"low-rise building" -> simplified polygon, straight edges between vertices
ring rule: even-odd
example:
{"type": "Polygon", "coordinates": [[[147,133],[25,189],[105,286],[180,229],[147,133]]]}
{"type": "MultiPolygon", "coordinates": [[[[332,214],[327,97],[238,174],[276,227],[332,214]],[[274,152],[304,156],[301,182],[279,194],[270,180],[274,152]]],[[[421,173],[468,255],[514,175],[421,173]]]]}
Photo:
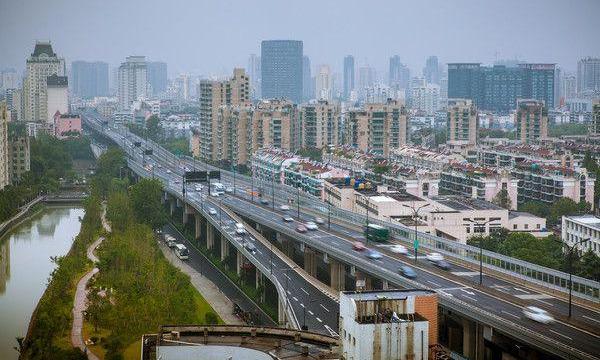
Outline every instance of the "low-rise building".
{"type": "Polygon", "coordinates": [[[583,243],[576,245],[575,248],[581,252],[585,252],[589,250],[593,251],[596,255],[600,256],[600,218],[594,215],[588,214],[589,215],[569,216],[562,216],[562,240],[566,245],[571,246],[586,239],[589,239],[583,243]]]}
{"type": "Polygon", "coordinates": [[[77,114],[71,114],[67,113],[63,114],[57,111],[54,117],[54,134],[57,138],[61,139],[73,136],[77,136],[81,135],[82,131],[82,127],[81,116],[77,114]]]}

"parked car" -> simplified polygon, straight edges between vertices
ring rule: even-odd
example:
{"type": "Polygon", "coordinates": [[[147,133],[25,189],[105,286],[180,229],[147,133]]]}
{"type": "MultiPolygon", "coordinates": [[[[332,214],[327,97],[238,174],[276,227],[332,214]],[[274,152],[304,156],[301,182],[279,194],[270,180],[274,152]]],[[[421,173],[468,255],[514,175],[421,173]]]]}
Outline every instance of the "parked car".
{"type": "Polygon", "coordinates": [[[296,229],[297,232],[301,233],[305,233],[307,232],[307,228],[303,225],[298,225],[296,229]]]}
{"type": "Polygon", "coordinates": [[[290,207],[287,205],[282,205],[278,208],[282,211],[286,211],[290,210],[290,207]]]}
{"type": "Polygon", "coordinates": [[[400,267],[399,272],[402,276],[409,278],[416,278],[417,274],[416,273],[411,267],[405,265],[400,267]]]}
{"type": "Polygon", "coordinates": [[[318,224],[324,224],[325,222],[323,218],[319,217],[315,217],[314,223],[315,221],[318,224]]]}
{"type": "Polygon", "coordinates": [[[545,324],[549,324],[553,322],[554,322],[554,318],[546,311],[540,308],[532,306],[527,306],[527,307],[523,309],[523,314],[528,318],[534,321],[545,324]]]}
{"type": "Polygon", "coordinates": [[[217,213],[216,209],[212,208],[209,208],[208,211],[210,215],[216,215],[217,213]]]}
{"type": "Polygon", "coordinates": [[[200,192],[201,192],[203,188],[202,185],[196,185],[195,187],[195,191],[200,192]]]}
{"type": "Polygon", "coordinates": [[[355,241],[352,246],[353,250],[358,251],[362,251],[366,249],[365,245],[361,242],[359,241],[355,241]]]}
{"type": "Polygon", "coordinates": [[[292,222],[295,220],[290,216],[283,216],[282,218],[284,222],[292,222]]]}
{"type": "Polygon", "coordinates": [[[443,270],[449,270],[450,268],[450,264],[445,260],[442,260],[434,262],[434,265],[438,267],[443,270]]]}
{"type": "Polygon", "coordinates": [[[406,247],[402,245],[393,245],[391,246],[390,247],[390,251],[394,253],[405,255],[408,254],[408,251],[406,247]]]}
{"type": "Polygon", "coordinates": [[[370,259],[377,260],[382,258],[382,254],[377,251],[373,250],[369,250],[366,254],[366,256],[370,259]]]}
{"type": "Polygon", "coordinates": [[[317,230],[318,228],[317,224],[314,222],[307,222],[306,221],[305,226],[308,230],[317,230]]]}
{"type": "Polygon", "coordinates": [[[443,255],[433,252],[435,253],[430,253],[426,255],[427,260],[434,262],[436,262],[444,260],[444,259],[443,255]]]}

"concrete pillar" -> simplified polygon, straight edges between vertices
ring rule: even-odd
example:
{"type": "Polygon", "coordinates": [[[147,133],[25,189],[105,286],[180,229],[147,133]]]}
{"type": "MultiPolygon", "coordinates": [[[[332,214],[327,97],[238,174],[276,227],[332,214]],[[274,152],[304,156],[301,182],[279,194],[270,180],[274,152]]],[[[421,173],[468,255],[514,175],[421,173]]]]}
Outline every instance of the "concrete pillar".
{"type": "Polygon", "coordinates": [[[169,207],[170,211],[170,214],[172,217],[175,211],[175,201],[172,199],[170,199],[169,203],[170,209],[169,207]]]}
{"type": "Polygon", "coordinates": [[[286,319],[285,304],[283,299],[279,298],[278,305],[278,322],[279,326],[282,326],[286,324],[286,319]]]}
{"type": "Polygon", "coordinates": [[[316,277],[317,271],[317,260],[316,262],[317,257],[315,251],[307,246],[305,246],[304,249],[304,270],[309,274],[314,277],[316,277]]]}
{"type": "Polygon", "coordinates": [[[463,326],[463,356],[470,359],[475,359],[475,350],[476,338],[475,325],[472,321],[462,318],[463,326]]]}
{"type": "Polygon", "coordinates": [[[184,204],[182,219],[182,222],[184,225],[188,223],[188,215],[190,215],[194,213],[194,211],[193,207],[189,206],[188,204],[184,204]]]}
{"type": "Polygon", "coordinates": [[[195,213],[195,217],[194,215],[195,221],[195,239],[199,239],[201,236],[201,227],[202,217],[199,213],[195,213]]]}
{"type": "Polygon", "coordinates": [[[330,271],[331,287],[337,291],[341,291],[345,290],[345,265],[337,261],[330,257],[329,259],[330,271]]]}
{"type": "Polygon", "coordinates": [[[389,288],[389,282],[386,280],[382,280],[382,289],[384,290],[388,290],[389,288]]]}
{"type": "Polygon", "coordinates": [[[211,250],[214,246],[214,234],[215,230],[213,226],[209,223],[207,223],[206,231],[207,231],[206,239],[207,245],[207,249],[211,250]]]}
{"type": "Polygon", "coordinates": [[[224,261],[227,256],[228,256],[229,252],[229,246],[230,244],[228,240],[222,235],[221,236],[221,254],[220,252],[221,261],[224,261]]]}
{"type": "Polygon", "coordinates": [[[259,297],[259,301],[264,303],[265,299],[265,295],[264,278],[263,274],[257,269],[256,268],[255,274],[256,278],[255,283],[257,291],[258,290],[260,290],[259,297]]]}
{"type": "Polygon", "coordinates": [[[372,283],[370,278],[364,273],[360,271],[356,270],[355,271],[355,276],[357,284],[357,290],[372,290],[372,283]],[[360,284],[364,283],[364,286],[360,284]]]}
{"type": "Polygon", "coordinates": [[[236,254],[237,254],[236,261],[236,271],[238,276],[241,276],[241,271],[244,260],[243,254],[239,251],[237,251],[236,254]]]}

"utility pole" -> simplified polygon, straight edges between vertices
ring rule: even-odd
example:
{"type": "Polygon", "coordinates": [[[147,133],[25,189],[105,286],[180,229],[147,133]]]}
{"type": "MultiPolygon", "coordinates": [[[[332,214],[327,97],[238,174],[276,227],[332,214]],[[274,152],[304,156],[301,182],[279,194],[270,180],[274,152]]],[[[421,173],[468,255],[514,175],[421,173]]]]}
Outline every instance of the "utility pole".
{"type": "Polygon", "coordinates": [[[424,204],[418,207],[417,208],[413,202],[412,206],[406,205],[408,204],[403,204],[403,206],[408,208],[412,210],[413,214],[414,232],[414,260],[415,264],[417,263],[418,249],[419,244],[418,239],[418,225],[419,211],[424,208],[430,205],[429,203],[424,204]]]}
{"type": "MultiPolygon", "coordinates": [[[[482,268],[483,270],[483,255],[482,250],[483,252],[483,247],[482,238],[480,237],[478,242],[479,250],[479,285],[482,285],[483,279],[482,268]]],[[[476,228],[481,229],[479,228],[483,227],[483,233],[485,233],[485,225],[486,225],[492,221],[491,219],[482,223],[479,223],[474,221],[470,219],[465,220],[474,224],[476,228]]],[[[475,229],[474,227],[474,231],[475,233],[475,229]]]]}

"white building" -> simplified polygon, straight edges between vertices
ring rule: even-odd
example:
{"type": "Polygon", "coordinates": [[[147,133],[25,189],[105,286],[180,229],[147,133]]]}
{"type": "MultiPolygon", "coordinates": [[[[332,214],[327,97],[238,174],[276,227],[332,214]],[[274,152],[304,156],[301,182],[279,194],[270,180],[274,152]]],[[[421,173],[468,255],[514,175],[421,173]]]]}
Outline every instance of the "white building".
{"type": "Polygon", "coordinates": [[[27,68],[23,86],[24,116],[24,121],[46,122],[48,113],[47,106],[47,78],[53,75],[65,76],[65,66],[64,59],[58,57],[54,52],[49,42],[37,42],[33,52],[26,62],[27,68]]]}
{"type": "Polygon", "coordinates": [[[329,65],[322,65],[319,67],[319,71],[316,78],[316,87],[315,92],[317,100],[331,100],[332,96],[332,86],[333,84],[331,71],[329,65]]]}
{"type": "Polygon", "coordinates": [[[345,360],[394,359],[428,359],[429,344],[437,344],[437,296],[434,291],[420,290],[382,290],[384,291],[340,292],[340,316],[339,320],[340,330],[341,354],[345,360]]]}
{"type": "Polygon", "coordinates": [[[600,218],[590,214],[589,215],[571,216],[562,216],[562,240],[566,245],[571,246],[576,243],[585,239],[590,239],[582,244],[577,245],[576,247],[579,251],[584,252],[591,250],[597,255],[600,256],[600,218]]]}
{"type": "Polygon", "coordinates": [[[440,89],[440,85],[430,84],[425,85],[417,86],[411,88],[410,98],[411,108],[425,113],[428,115],[432,115],[439,109],[440,89]]]}
{"type": "Polygon", "coordinates": [[[53,75],[48,77],[47,82],[47,103],[46,110],[47,108],[46,121],[47,124],[54,124],[54,116],[57,111],[63,114],[69,114],[68,81],[66,76],[61,76],[53,75]]]}
{"type": "Polygon", "coordinates": [[[148,93],[147,68],[147,64],[144,56],[129,56],[120,66],[118,70],[118,87],[117,91],[119,103],[121,109],[129,109],[131,104],[135,101],[147,97],[148,93]]]}

